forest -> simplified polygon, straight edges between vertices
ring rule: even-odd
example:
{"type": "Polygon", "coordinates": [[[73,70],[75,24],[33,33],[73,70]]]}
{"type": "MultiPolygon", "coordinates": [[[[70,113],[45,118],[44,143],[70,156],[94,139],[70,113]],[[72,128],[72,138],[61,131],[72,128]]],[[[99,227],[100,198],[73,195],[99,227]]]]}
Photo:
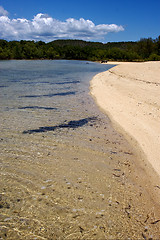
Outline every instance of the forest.
{"type": "Polygon", "coordinates": [[[110,42],[106,43],[94,42],[89,42],[81,40],[57,40],[47,43],[40,41],[29,41],[25,40],[17,41],[8,41],[0,39],[0,60],[21,59],[26,59],[30,60],[39,59],[62,59],[77,60],[100,61],[107,61],[111,60],[116,61],[160,61],[160,35],[157,39],[147,38],[143,38],[138,41],[134,42],[110,42]]]}

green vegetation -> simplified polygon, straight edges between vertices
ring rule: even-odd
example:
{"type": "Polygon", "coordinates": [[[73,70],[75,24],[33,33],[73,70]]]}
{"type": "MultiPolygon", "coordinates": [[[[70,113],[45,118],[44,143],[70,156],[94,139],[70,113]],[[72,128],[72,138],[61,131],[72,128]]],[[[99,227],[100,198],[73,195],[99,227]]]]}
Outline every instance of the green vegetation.
{"type": "Polygon", "coordinates": [[[133,61],[148,61],[146,60],[155,61],[160,60],[160,36],[154,40],[151,38],[146,38],[136,42],[109,42],[105,44],[97,42],[88,42],[80,40],[57,40],[47,43],[40,41],[36,42],[32,41],[23,41],[25,40],[17,41],[12,41],[0,40],[0,60],[15,59],[68,59],[83,60],[100,61],[104,60],[133,61]]]}

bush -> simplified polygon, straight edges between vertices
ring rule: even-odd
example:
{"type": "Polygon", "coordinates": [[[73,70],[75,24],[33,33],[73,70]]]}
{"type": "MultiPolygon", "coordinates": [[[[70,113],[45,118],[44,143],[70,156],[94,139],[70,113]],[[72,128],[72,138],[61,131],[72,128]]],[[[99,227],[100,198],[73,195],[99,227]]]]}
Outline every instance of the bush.
{"type": "Polygon", "coordinates": [[[160,56],[154,53],[152,53],[149,57],[149,59],[147,60],[154,61],[160,61],[160,56]]]}

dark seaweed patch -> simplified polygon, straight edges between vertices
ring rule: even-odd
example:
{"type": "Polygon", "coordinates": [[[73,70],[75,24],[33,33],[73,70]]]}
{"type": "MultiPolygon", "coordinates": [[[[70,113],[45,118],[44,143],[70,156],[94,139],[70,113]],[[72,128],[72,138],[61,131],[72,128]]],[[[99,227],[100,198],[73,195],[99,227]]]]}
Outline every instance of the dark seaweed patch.
{"type": "Polygon", "coordinates": [[[65,81],[67,82],[62,82],[50,83],[53,84],[59,85],[72,84],[76,84],[81,82],[79,81],[65,81]]]}
{"type": "Polygon", "coordinates": [[[53,131],[55,131],[57,129],[67,128],[71,129],[75,129],[83,126],[91,122],[93,123],[94,122],[97,120],[97,117],[89,117],[91,118],[86,118],[78,120],[70,121],[67,123],[63,122],[65,123],[59,125],[47,127],[48,126],[44,127],[39,127],[41,128],[31,130],[23,131],[23,134],[26,134],[39,133],[53,131]]]}
{"type": "Polygon", "coordinates": [[[11,80],[8,82],[12,82],[17,83],[21,82],[21,80],[11,80]]]}
{"type": "Polygon", "coordinates": [[[71,91],[67,92],[57,93],[51,94],[37,95],[31,95],[19,96],[19,98],[32,98],[45,97],[49,97],[60,96],[75,95],[76,92],[74,91],[71,91]]]}
{"type": "Polygon", "coordinates": [[[46,107],[32,106],[27,106],[25,107],[20,107],[17,109],[38,109],[51,110],[57,110],[57,108],[46,107]]]}
{"type": "Polygon", "coordinates": [[[50,84],[50,82],[46,82],[48,81],[44,82],[46,81],[42,82],[22,82],[23,84],[30,85],[43,84],[50,84]]]}

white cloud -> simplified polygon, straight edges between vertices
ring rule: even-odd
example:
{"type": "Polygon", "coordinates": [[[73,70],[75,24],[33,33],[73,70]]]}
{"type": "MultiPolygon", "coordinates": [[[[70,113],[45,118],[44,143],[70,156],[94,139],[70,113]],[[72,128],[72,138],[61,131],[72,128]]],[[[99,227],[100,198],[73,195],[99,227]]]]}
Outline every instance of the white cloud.
{"type": "Polygon", "coordinates": [[[57,39],[67,38],[68,39],[77,39],[90,40],[103,39],[105,35],[111,32],[115,33],[124,30],[124,28],[115,24],[104,24],[96,25],[90,20],[86,20],[82,18],[78,20],[74,19],[75,18],[70,18],[63,22],[58,20],[51,17],[46,14],[39,13],[31,20],[23,19],[19,18],[15,19],[11,19],[7,16],[8,12],[1,7],[0,8],[0,38],[10,40],[40,40],[48,42],[57,39]]]}
{"type": "Polygon", "coordinates": [[[9,13],[5,10],[4,9],[1,5],[0,7],[0,16],[7,16],[8,14],[9,13]]]}

